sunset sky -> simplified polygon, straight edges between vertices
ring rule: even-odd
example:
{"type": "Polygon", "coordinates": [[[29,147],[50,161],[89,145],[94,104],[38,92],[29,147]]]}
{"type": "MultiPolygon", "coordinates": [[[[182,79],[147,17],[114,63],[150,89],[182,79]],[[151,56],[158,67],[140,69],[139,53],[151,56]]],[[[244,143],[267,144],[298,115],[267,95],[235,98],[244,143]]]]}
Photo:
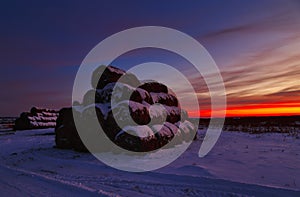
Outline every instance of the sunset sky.
{"type": "MultiPolygon", "coordinates": [[[[105,38],[113,34],[126,29],[139,26],[163,26],[177,29],[195,38],[207,49],[220,69],[226,89],[227,101],[227,116],[238,116],[300,115],[300,1],[279,0],[259,1],[240,1],[235,1],[90,1],[10,1],[2,2],[0,8],[0,55],[1,59],[0,76],[0,116],[17,116],[23,111],[27,111],[33,106],[38,106],[52,108],[59,108],[71,105],[72,88],[76,73],[83,59],[92,48],[105,38]]],[[[210,112],[210,97],[204,81],[188,62],[175,54],[163,50],[145,49],[126,53],[114,61],[113,65],[125,69],[144,62],[151,61],[162,62],[173,66],[187,76],[196,89],[201,109],[201,115],[208,116],[210,112]]],[[[192,116],[198,113],[189,108],[189,112],[192,116]]]]}

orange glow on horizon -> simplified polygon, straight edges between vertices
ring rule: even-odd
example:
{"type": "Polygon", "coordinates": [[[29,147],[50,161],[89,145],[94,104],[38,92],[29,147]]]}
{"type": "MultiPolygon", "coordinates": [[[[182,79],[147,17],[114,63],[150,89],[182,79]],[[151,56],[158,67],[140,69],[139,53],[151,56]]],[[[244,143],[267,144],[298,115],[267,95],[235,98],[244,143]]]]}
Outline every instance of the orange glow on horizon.
{"type": "MultiPolygon", "coordinates": [[[[251,105],[232,107],[228,107],[226,110],[226,117],[236,117],[257,116],[285,116],[296,115],[300,115],[300,103],[272,103],[270,104],[261,104],[251,105]]],[[[200,117],[207,117],[205,118],[211,117],[211,111],[210,109],[206,109],[204,110],[200,110],[200,112],[192,111],[188,111],[189,116],[192,117],[199,117],[199,113],[200,113],[200,117]]],[[[218,111],[216,111],[216,114],[218,114],[218,111]]]]}

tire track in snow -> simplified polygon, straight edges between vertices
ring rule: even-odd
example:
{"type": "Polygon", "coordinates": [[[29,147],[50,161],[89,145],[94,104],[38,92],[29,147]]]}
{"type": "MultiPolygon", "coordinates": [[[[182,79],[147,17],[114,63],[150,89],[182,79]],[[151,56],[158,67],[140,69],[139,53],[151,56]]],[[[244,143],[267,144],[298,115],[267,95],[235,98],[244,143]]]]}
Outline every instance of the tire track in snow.
{"type": "MultiPolygon", "coordinates": [[[[18,168],[14,168],[9,166],[0,165],[0,168],[2,168],[7,171],[11,171],[21,173],[21,175],[26,175],[36,180],[32,180],[34,181],[38,181],[38,179],[41,179],[45,181],[50,184],[52,183],[59,184],[66,186],[69,186],[74,187],[79,190],[83,190],[90,193],[88,194],[91,195],[97,195],[111,197],[121,197],[120,195],[114,194],[110,192],[105,191],[100,189],[95,189],[79,183],[62,180],[61,180],[48,176],[38,173],[18,168]]],[[[1,180],[1,181],[3,184],[7,184],[9,186],[15,186],[13,184],[5,182],[5,180],[1,180]]],[[[18,187],[14,187],[15,189],[19,189],[18,187]]],[[[23,190],[19,190],[23,192],[25,191],[23,190]]],[[[11,175],[13,174],[9,173],[11,177],[11,175]]]]}

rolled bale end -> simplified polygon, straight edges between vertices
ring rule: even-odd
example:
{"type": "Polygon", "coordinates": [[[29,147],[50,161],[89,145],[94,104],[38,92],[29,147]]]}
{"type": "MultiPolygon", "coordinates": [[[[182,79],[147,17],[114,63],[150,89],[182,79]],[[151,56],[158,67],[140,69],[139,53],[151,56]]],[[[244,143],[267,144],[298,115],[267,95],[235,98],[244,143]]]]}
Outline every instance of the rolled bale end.
{"type": "MultiPolygon", "coordinates": [[[[107,66],[101,65],[93,72],[92,77],[91,84],[94,89],[101,89],[108,83],[110,77],[120,77],[123,75],[124,71],[117,69],[121,71],[119,72],[115,72],[111,71],[114,69],[110,69],[111,67],[112,66],[107,66]],[[104,82],[101,82],[102,81],[104,82]]],[[[113,82],[115,82],[114,80],[113,82]]]]}
{"type": "Polygon", "coordinates": [[[113,66],[99,66],[94,72],[92,76],[92,87],[95,89],[102,89],[109,83],[117,82],[125,73],[125,71],[120,69],[113,66]]]}
{"type": "Polygon", "coordinates": [[[133,92],[130,97],[130,100],[133,101],[140,103],[141,103],[145,102],[151,105],[154,103],[150,94],[145,90],[140,88],[136,88],[133,92]]]}
{"type": "Polygon", "coordinates": [[[175,123],[181,120],[181,109],[177,107],[173,106],[165,106],[167,113],[167,119],[166,121],[174,124],[175,123]]]}
{"type": "Polygon", "coordinates": [[[135,123],[141,125],[145,125],[149,123],[151,119],[150,120],[149,110],[147,106],[143,104],[132,101],[123,101],[112,107],[112,110],[108,113],[112,115],[107,117],[109,118],[107,119],[116,119],[115,123],[116,122],[119,123],[120,127],[125,127],[123,126],[131,125],[135,123]],[[112,116],[114,115],[115,117],[112,116]],[[133,120],[134,122],[131,121],[133,120]]]}
{"type": "Polygon", "coordinates": [[[154,150],[157,148],[153,142],[156,141],[155,135],[154,134],[150,127],[149,127],[145,125],[141,126],[127,126],[123,128],[123,130],[118,133],[116,137],[114,142],[121,147],[127,150],[137,152],[145,152],[154,150]]]}
{"type": "Polygon", "coordinates": [[[139,86],[139,88],[143,89],[150,93],[150,92],[159,93],[168,93],[168,87],[163,84],[158,82],[152,81],[148,82],[146,82],[139,86]]]}
{"type": "Polygon", "coordinates": [[[104,103],[112,103],[116,104],[123,101],[128,100],[129,100],[130,96],[135,90],[136,89],[127,84],[119,83],[110,83],[105,86],[102,90],[97,90],[99,97],[103,104],[104,103]]]}
{"type": "Polygon", "coordinates": [[[133,87],[138,87],[141,83],[135,75],[131,73],[126,72],[126,73],[123,74],[118,81],[120,83],[127,84],[133,87]]]}
{"type": "Polygon", "coordinates": [[[160,148],[164,146],[170,142],[174,136],[174,135],[170,128],[164,124],[162,125],[155,125],[151,126],[151,128],[155,134],[157,141],[158,148],[160,148]]]}
{"type": "Polygon", "coordinates": [[[174,106],[178,107],[179,105],[178,101],[176,97],[174,95],[161,92],[159,93],[154,92],[150,92],[151,97],[153,101],[153,103],[158,103],[163,104],[169,106],[174,106]]]}
{"type": "Polygon", "coordinates": [[[139,125],[144,125],[148,124],[151,120],[148,107],[147,106],[140,103],[138,103],[133,101],[129,101],[129,105],[130,115],[135,122],[136,123],[139,125]]]}
{"type": "Polygon", "coordinates": [[[187,142],[191,142],[190,141],[195,139],[196,133],[196,128],[197,128],[194,124],[187,120],[183,122],[177,122],[175,125],[180,129],[182,136],[183,140],[187,142]]]}

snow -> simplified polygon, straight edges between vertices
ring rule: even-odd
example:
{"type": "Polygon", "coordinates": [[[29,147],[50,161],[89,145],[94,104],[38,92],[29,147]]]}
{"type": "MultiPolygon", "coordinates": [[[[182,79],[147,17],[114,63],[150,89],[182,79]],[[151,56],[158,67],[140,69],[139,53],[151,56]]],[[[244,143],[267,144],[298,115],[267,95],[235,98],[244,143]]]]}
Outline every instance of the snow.
{"type": "Polygon", "coordinates": [[[165,108],[167,112],[168,117],[169,116],[174,116],[182,114],[181,113],[181,109],[179,107],[173,106],[168,106],[164,105],[165,108]]]}
{"type": "Polygon", "coordinates": [[[55,127],[56,126],[56,122],[44,122],[30,121],[30,125],[34,128],[47,127],[55,127]]]}
{"type": "Polygon", "coordinates": [[[42,112],[42,116],[50,117],[57,116],[58,116],[58,113],[48,112],[42,112]]]}
{"type": "Polygon", "coordinates": [[[98,93],[103,100],[103,101],[108,102],[116,103],[125,99],[125,100],[129,100],[130,96],[135,89],[131,86],[127,84],[121,83],[108,83],[103,89],[97,90],[98,93]],[[111,101],[110,99],[111,97],[111,101]]]}
{"type": "Polygon", "coordinates": [[[152,120],[153,118],[153,121],[162,122],[164,122],[167,116],[173,116],[180,115],[181,113],[181,109],[177,107],[173,106],[168,106],[157,103],[156,104],[150,105],[149,109],[149,113],[152,120]]]}
{"type": "Polygon", "coordinates": [[[162,136],[169,137],[170,139],[173,135],[172,131],[167,127],[166,127],[162,125],[153,125],[152,128],[156,134],[157,133],[158,133],[162,136]]]}
{"type": "Polygon", "coordinates": [[[34,121],[41,122],[39,121],[46,122],[55,122],[57,118],[57,116],[51,117],[36,116],[28,116],[28,118],[30,121],[34,121]]]}
{"type": "Polygon", "coordinates": [[[116,68],[112,66],[107,66],[106,69],[108,69],[110,72],[122,75],[122,74],[126,73],[124,71],[118,68],[116,68]]]}
{"type": "Polygon", "coordinates": [[[141,96],[142,100],[144,100],[149,96],[150,96],[148,92],[147,91],[140,88],[137,88],[134,90],[138,91],[141,96]]]}
{"type": "MultiPolygon", "coordinates": [[[[198,153],[204,134],[205,130],[198,130],[198,139],[192,143],[188,150],[175,161],[164,168],[152,172],[142,173],[133,173],[120,171],[107,166],[96,159],[90,154],[77,152],[70,150],[62,150],[54,148],[54,128],[46,129],[22,131],[7,135],[0,135],[0,177],[0,190],[1,196],[80,196],[84,195],[91,196],[211,196],[300,196],[300,140],[287,134],[270,133],[266,134],[250,134],[238,132],[223,132],[218,142],[211,152],[205,158],[199,158],[198,153]]],[[[155,154],[160,154],[160,152],[169,150],[160,150],[155,154]]]]}
{"type": "Polygon", "coordinates": [[[103,89],[99,90],[97,90],[98,94],[102,99],[102,100],[106,102],[110,102],[114,104],[124,100],[129,100],[131,95],[136,91],[138,92],[141,97],[142,100],[144,100],[148,97],[150,97],[149,93],[146,91],[140,88],[135,88],[127,84],[121,83],[108,83],[103,89]],[[110,99],[111,97],[111,101],[110,99]]]}
{"type": "Polygon", "coordinates": [[[142,138],[152,138],[154,137],[154,133],[153,132],[150,128],[149,126],[145,125],[140,125],[136,126],[125,126],[122,131],[121,131],[116,135],[115,139],[116,139],[121,135],[126,132],[129,134],[142,138]]]}
{"type": "Polygon", "coordinates": [[[189,121],[185,120],[184,122],[178,122],[178,125],[180,129],[183,133],[187,135],[190,134],[190,131],[193,130],[195,131],[195,128],[193,124],[189,121]]]}
{"type": "Polygon", "coordinates": [[[161,92],[160,93],[150,92],[150,94],[154,103],[160,103],[160,101],[173,100],[174,100],[174,96],[173,95],[161,92]]]}
{"type": "Polygon", "coordinates": [[[165,107],[163,105],[159,104],[152,104],[154,105],[150,105],[149,109],[149,113],[150,117],[153,122],[158,122],[160,123],[165,122],[166,118],[168,114],[165,107]]]}
{"type": "Polygon", "coordinates": [[[168,127],[172,132],[174,136],[178,136],[176,135],[181,136],[182,135],[181,131],[177,126],[176,124],[168,123],[170,122],[165,122],[164,125],[168,127]]]}
{"type": "Polygon", "coordinates": [[[133,113],[139,111],[143,111],[148,108],[144,105],[143,104],[132,101],[124,100],[126,101],[122,101],[113,106],[112,105],[112,110],[115,110],[116,112],[116,116],[120,114],[118,113],[123,113],[119,115],[121,116],[125,116],[129,117],[130,115],[129,107],[133,113]],[[129,114],[123,114],[127,112],[129,114]]]}

